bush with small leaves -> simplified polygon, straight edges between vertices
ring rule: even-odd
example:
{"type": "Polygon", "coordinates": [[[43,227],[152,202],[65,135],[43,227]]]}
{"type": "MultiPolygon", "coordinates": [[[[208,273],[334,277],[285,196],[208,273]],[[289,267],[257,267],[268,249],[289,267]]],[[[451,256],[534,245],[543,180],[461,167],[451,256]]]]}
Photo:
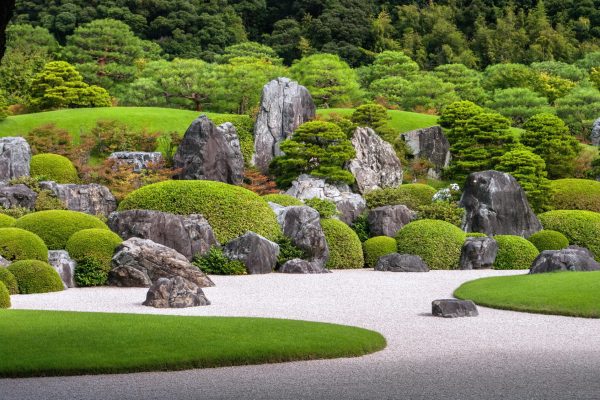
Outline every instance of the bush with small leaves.
{"type": "Polygon", "coordinates": [[[284,207],[293,206],[303,206],[304,204],[302,201],[290,195],[282,194],[269,194],[261,196],[265,201],[274,203],[284,207]]]}
{"type": "Polygon", "coordinates": [[[305,205],[314,209],[320,214],[320,218],[324,219],[331,218],[338,215],[339,213],[337,210],[336,204],[332,200],[314,198],[304,200],[305,205]]]}
{"type": "Polygon", "coordinates": [[[220,248],[216,247],[212,247],[207,254],[194,259],[192,263],[207,274],[222,275],[243,275],[248,273],[245,266],[240,260],[231,260],[225,256],[220,248]]]}
{"type": "Polygon", "coordinates": [[[8,215],[2,214],[0,214],[0,228],[4,228],[13,227],[16,221],[16,219],[8,215]]]}
{"type": "Polygon", "coordinates": [[[372,268],[375,267],[380,257],[393,253],[397,252],[397,244],[395,239],[387,236],[377,236],[367,240],[363,243],[363,247],[365,258],[365,262],[367,266],[372,268]]]}
{"type": "Polygon", "coordinates": [[[39,260],[21,260],[10,265],[8,269],[15,277],[17,281],[20,294],[24,294],[43,293],[60,291],[64,290],[64,285],[57,271],[47,263],[39,260]]]}
{"type": "Polygon", "coordinates": [[[10,227],[8,228],[0,228],[0,255],[6,259],[12,261],[32,259],[44,261],[48,261],[48,249],[42,239],[34,233],[22,229],[10,227]]]}
{"type": "Polygon", "coordinates": [[[370,192],[365,195],[365,199],[367,203],[368,208],[374,208],[389,205],[405,205],[411,209],[416,209],[420,206],[432,204],[432,199],[436,191],[434,188],[425,184],[415,183],[413,184],[405,184],[395,188],[391,188],[377,189],[370,192]]]}
{"type": "Polygon", "coordinates": [[[539,255],[539,250],[529,241],[519,236],[507,235],[497,235],[493,237],[498,242],[498,251],[497,256],[493,265],[494,269],[504,270],[521,269],[529,269],[534,260],[539,255]]]}
{"type": "Polygon", "coordinates": [[[362,243],[369,239],[371,235],[368,220],[368,212],[364,212],[356,218],[356,219],[350,226],[356,233],[362,243]]]}
{"type": "Polygon", "coordinates": [[[561,233],[557,231],[551,230],[542,230],[530,236],[528,239],[540,252],[546,250],[560,250],[565,248],[569,246],[569,241],[566,236],[561,233]]]}
{"type": "Polygon", "coordinates": [[[44,153],[35,155],[31,158],[30,167],[30,173],[32,177],[38,177],[47,180],[54,181],[60,184],[75,183],[79,181],[77,170],[69,159],[63,156],[56,154],[44,153]]]}
{"type": "Polygon", "coordinates": [[[594,180],[578,179],[562,179],[549,182],[552,190],[551,205],[554,209],[561,210],[585,210],[589,211],[600,212],[600,182],[594,180]]]}
{"type": "Polygon", "coordinates": [[[281,235],[275,242],[279,245],[279,253],[277,261],[278,265],[282,266],[286,262],[293,259],[304,259],[306,255],[304,251],[295,246],[292,242],[287,236],[281,235]]]}
{"type": "Polygon", "coordinates": [[[106,283],[111,266],[111,261],[116,248],[122,243],[122,238],[109,230],[103,229],[85,229],[74,233],[69,239],[66,244],[66,249],[71,257],[78,263],[78,267],[75,272],[75,278],[79,286],[90,286],[103,285],[106,283]]]}
{"type": "Polygon", "coordinates": [[[10,295],[9,291],[4,284],[0,280],[0,309],[6,309],[11,307],[10,295]]]}
{"type": "Polygon", "coordinates": [[[362,245],[356,233],[347,225],[343,222],[335,219],[324,219],[320,221],[325,235],[329,250],[329,258],[326,264],[326,268],[331,269],[345,269],[362,268],[364,264],[362,245]]]}
{"type": "Polygon", "coordinates": [[[450,223],[458,227],[461,227],[462,221],[464,214],[464,209],[459,207],[456,202],[442,201],[436,201],[428,205],[422,205],[417,208],[417,215],[418,219],[425,219],[442,220],[450,223]]]}
{"type": "Polygon", "coordinates": [[[17,294],[19,293],[17,280],[16,279],[14,275],[6,268],[4,268],[0,267],[0,283],[3,283],[8,290],[11,295],[13,294],[17,294]]]}
{"type": "Polygon", "coordinates": [[[566,236],[570,244],[577,245],[589,249],[595,256],[597,260],[600,260],[600,213],[590,211],[578,210],[555,210],[538,215],[540,221],[545,229],[554,230],[560,232],[566,236]]]}

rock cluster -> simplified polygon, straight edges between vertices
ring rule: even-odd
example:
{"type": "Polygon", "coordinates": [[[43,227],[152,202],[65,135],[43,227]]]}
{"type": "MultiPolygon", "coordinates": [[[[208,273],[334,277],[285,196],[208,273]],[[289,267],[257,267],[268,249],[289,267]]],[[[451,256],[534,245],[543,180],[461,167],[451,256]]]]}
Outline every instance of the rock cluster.
{"type": "Polygon", "coordinates": [[[596,261],[591,253],[587,249],[574,246],[560,250],[546,250],[541,252],[533,262],[530,270],[530,274],[560,271],[595,271],[600,270],[600,264],[596,261]]]}
{"type": "Polygon", "coordinates": [[[30,171],[31,151],[29,145],[25,139],[21,137],[2,137],[0,140],[0,181],[7,181],[24,176],[30,176],[30,171]]]}
{"type": "Polygon", "coordinates": [[[391,254],[385,255],[379,258],[374,269],[377,271],[404,272],[428,272],[429,270],[427,264],[423,261],[421,257],[415,255],[392,253],[391,254]]]}
{"type": "Polygon", "coordinates": [[[227,243],[223,250],[224,255],[230,259],[241,261],[245,266],[248,274],[264,274],[272,272],[276,266],[277,260],[279,253],[279,245],[253,232],[247,232],[247,233],[227,243]]]}
{"type": "Polygon", "coordinates": [[[498,250],[498,243],[493,238],[487,237],[468,237],[462,246],[460,262],[460,269],[464,270],[481,269],[492,268],[494,262],[496,258],[498,250]]]}
{"type": "Polygon", "coordinates": [[[42,189],[50,190],[58,198],[63,202],[67,209],[81,212],[93,215],[102,215],[107,216],[111,213],[116,210],[117,204],[116,199],[107,187],[97,184],[60,184],[50,181],[46,181],[39,184],[42,189]]]}
{"type": "Polygon", "coordinates": [[[404,205],[396,205],[392,206],[384,206],[371,209],[368,214],[368,222],[370,231],[373,236],[385,236],[394,237],[401,228],[405,225],[416,219],[416,213],[404,205]]]}
{"type": "Polygon", "coordinates": [[[450,145],[440,126],[435,126],[411,131],[401,134],[402,138],[410,149],[414,157],[429,161],[433,166],[428,170],[428,176],[434,179],[439,179],[444,168],[448,167],[451,159],[450,150],[450,145]]]}
{"type": "Polygon", "coordinates": [[[147,297],[143,305],[158,308],[181,308],[210,305],[210,301],[206,297],[202,289],[195,284],[179,276],[171,278],[160,278],[154,282],[147,293],[147,297]]]}
{"type": "Polygon", "coordinates": [[[115,160],[118,163],[123,163],[128,164],[133,166],[133,172],[139,173],[143,170],[148,168],[152,164],[158,165],[163,162],[163,158],[162,153],[158,152],[114,152],[107,158],[115,160]]]}

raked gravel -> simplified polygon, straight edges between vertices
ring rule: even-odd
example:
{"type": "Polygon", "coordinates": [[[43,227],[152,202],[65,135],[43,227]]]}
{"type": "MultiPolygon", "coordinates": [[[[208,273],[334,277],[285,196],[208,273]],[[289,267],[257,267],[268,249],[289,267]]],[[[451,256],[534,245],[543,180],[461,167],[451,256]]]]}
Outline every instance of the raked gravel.
{"type": "Polygon", "coordinates": [[[453,319],[431,317],[431,300],[448,297],[462,283],[479,277],[516,274],[522,271],[433,271],[426,273],[402,273],[349,270],[323,275],[292,275],[276,274],[233,277],[212,277],[217,285],[204,291],[213,304],[207,307],[170,310],[155,309],[141,306],[147,289],[111,288],[88,288],[41,295],[12,296],[13,309],[30,309],[145,313],[200,316],[206,315],[272,317],[341,323],[376,330],[386,337],[389,346],[381,352],[357,358],[171,372],[0,380],[0,399],[102,399],[354,399],[600,399],[600,320],[510,312],[479,307],[480,317],[453,319]]]}

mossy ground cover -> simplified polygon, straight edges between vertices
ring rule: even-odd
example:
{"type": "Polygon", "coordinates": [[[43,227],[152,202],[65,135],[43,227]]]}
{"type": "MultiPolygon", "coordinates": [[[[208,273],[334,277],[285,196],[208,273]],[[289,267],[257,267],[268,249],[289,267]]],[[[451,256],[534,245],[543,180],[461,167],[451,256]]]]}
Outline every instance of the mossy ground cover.
{"type": "Polygon", "coordinates": [[[15,310],[1,310],[0,318],[0,377],[48,376],[174,370],[284,362],[296,360],[306,360],[358,356],[381,350],[386,346],[386,341],[379,333],[355,327],[302,321],[253,318],[194,317],[15,310]]]}
{"type": "Polygon", "coordinates": [[[482,306],[518,311],[537,313],[594,318],[600,318],[600,271],[592,272],[563,272],[483,278],[465,283],[454,292],[454,296],[461,299],[469,299],[482,306]]]}

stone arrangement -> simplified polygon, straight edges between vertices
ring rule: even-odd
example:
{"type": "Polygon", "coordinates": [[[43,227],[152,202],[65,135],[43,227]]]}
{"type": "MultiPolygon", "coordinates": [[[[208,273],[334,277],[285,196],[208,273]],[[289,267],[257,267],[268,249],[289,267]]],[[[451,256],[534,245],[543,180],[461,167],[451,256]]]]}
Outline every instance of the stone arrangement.
{"type": "Polygon", "coordinates": [[[159,165],[164,162],[163,158],[162,153],[158,152],[113,152],[108,158],[113,160],[117,163],[123,163],[133,165],[133,172],[138,173],[152,165],[159,165]]]}
{"type": "Polygon", "coordinates": [[[404,133],[401,135],[406,144],[410,149],[414,157],[430,162],[432,166],[428,171],[428,177],[435,179],[439,179],[443,169],[449,166],[451,160],[450,145],[440,126],[435,126],[431,127],[415,130],[404,133]]]}
{"type": "Polygon", "coordinates": [[[460,269],[464,270],[481,269],[492,268],[494,262],[496,258],[498,250],[498,243],[493,238],[487,237],[468,237],[463,245],[461,252],[460,265],[460,269]]]}
{"type": "Polygon", "coordinates": [[[380,257],[374,269],[377,271],[404,272],[428,272],[429,270],[428,266],[419,256],[404,254],[394,253],[380,257]]]}
{"type": "Polygon", "coordinates": [[[107,216],[117,209],[117,203],[115,198],[107,187],[97,184],[87,184],[83,185],[77,184],[59,184],[49,181],[39,183],[41,188],[51,191],[56,197],[60,199],[69,210],[78,211],[92,215],[100,215],[107,216]]]}

